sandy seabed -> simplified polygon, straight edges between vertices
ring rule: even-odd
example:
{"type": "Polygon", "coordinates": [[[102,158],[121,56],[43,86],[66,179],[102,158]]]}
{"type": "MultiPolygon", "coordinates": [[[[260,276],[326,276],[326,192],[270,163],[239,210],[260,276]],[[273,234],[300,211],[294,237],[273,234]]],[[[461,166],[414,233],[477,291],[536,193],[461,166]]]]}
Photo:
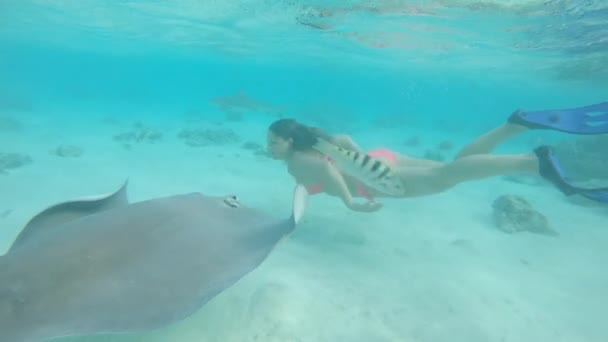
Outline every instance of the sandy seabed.
{"type": "MultiPolygon", "coordinates": [[[[543,183],[536,185],[521,184],[498,178],[461,185],[443,194],[422,198],[384,201],[386,206],[376,214],[350,213],[340,202],[326,196],[311,196],[305,218],[295,232],[280,243],[263,264],[184,321],[154,332],[130,335],[111,335],[58,339],[64,341],[421,341],[505,342],[510,341],[607,341],[608,331],[604,318],[608,302],[608,276],[604,270],[608,262],[608,211],[605,207],[580,205],[543,183]],[[529,233],[507,234],[493,227],[491,202],[502,193],[522,195],[547,217],[558,238],[529,233]]],[[[138,118],[109,118],[104,114],[83,117],[73,113],[26,113],[16,117],[24,124],[20,131],[0,132],[2,151],[29,154],[33,162],[0,176],[0,252],[5,252],[29,218],[53,203],[83,196],[114,191],[128,176],[130,201],[195,191],[213,195],[237,194],[244,204],[289,216],[293,183],[282,164],[241,146],[248,141],[263,145],[268,121],[246,121],[220,124],[207,121],[189,121],[184,118],[140,118],[145,125],[162,133],[162,138],[154,143],[132,142],[128,148],[112,136],[131,130],[138,118]],[[177,134],[188,127],[230,127],[242,141],[207,147],[189,147],[177,134]],[[66,143],[83,149],[79,157],[59,157],[48,151],[66,143]]],[[[363,141],[378,141],[363,131],[355,133],[363,141]]],[[[420,137],[433,137],[419,131],[420,137]]],[[[397,142],[400,137],[386,139],[397,142]]]]}

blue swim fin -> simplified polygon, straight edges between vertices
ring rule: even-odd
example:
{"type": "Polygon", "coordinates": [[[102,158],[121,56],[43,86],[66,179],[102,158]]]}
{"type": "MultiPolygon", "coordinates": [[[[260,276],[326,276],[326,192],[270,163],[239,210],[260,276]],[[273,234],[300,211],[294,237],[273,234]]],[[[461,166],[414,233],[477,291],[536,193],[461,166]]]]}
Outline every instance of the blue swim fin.
{"type": "Polygon", "coordinates": [[[594,201],[603,202],[608,203],[608,187],[603,189],[583,190],[579,192],[580,195],[594,201]]]}
{"type": "Polygon", "coordinates": [[[518,110],[512,113],[508,120],[509,123],[518,124],[533,129],[551,129],[568,133],[581,134],[603,134],[608,133],[608,101],[596,104],[577,108],[557,110],[530,111],[518,110]]]}
{"type": "Polygon", "coordinates": [[[539,162],[539,172],[541,176],[552,183],[563,193],[568,196],[577,194],[595,201],[608,203],[608,188],[603,188],[589,189],[577,187],[571,184],[566,173],[563,169],[550,147],[543,145],[534,150],[539,162]]]}

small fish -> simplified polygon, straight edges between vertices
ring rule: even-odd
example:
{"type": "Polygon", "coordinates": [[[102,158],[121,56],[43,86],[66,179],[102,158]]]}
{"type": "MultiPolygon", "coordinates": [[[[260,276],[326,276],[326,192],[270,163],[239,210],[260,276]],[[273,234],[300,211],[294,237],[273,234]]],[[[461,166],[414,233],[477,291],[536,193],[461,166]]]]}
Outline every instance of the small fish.
{"type": "Polygon", "coordinates": [[[0,218],[5,218],[9,216],[12,212],[14,210],[10,209],[7,209],[0,213],[0,218]]]}
{"type": "Polygon", "coordinates": [[[324,139],[318,139],[317,143],[312,147],[316,150],[322,153],[333,160],[337,167],[346,173],[358,179],[363,183],[370,187],[387,194],[396,196],[403,195],[404,189],[402,182],[399,178],[395,176],[390,165],[381,160],[356,151],[347,150],[332,144],[324,139]]]}

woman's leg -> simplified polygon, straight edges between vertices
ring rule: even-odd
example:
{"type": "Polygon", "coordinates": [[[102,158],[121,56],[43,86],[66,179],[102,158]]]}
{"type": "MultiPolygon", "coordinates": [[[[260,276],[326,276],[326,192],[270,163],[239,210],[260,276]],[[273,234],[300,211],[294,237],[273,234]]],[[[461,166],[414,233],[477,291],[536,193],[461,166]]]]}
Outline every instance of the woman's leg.
{"type": "Polygon", "coordinates": [[[474,140],[474,141],[467,145],[457,154],[456,159],[478,154],[486,154],[492,152],[496,146],[513,136],[517,135],[529,129],[523,126],[509,123],[505,123],[497,128],[488,132],[474,140]]]}
{"type": "Polygon", "coordinates": [[[445,163],[430,161],[421,161],[399,156],[396,173],[403,181],[407,192],[405,196],[422,196],[442,192],[449,189],[462,182],[478,180],[496,176],[514,173],[539,173],[539,165],[537,156],[533,153],[513,155],[495,155],[489,154],[495,147],[509,138],[528,130],[528,128],[516,124],[506,123],[497,128],[477,138],[461,150],[454,161],[445,163]]]}
{"type": "MultiPolygon", "coordinates": [[[[515,124],[505,123],[497,128],[479,137],[459,151],[455,159],[459,159],[467,156],[481,154],[487,154],[494,150],[496,146],[511,137],[519,134],[527,130],[528,128],[515,124]]],[[[414,158],[399,154],[396,154],[396,162],[397,168],[416,167],[439,167],[446,163],[427,159],[414,158]]]]}
{"type": "MultiPolygon", "coordinates": [[[[456,156],[456,160],[469,156],[480,154],[486,154],[492,152],[497,145],[511,137],[528,130],[525,127],[508,123],[505,124],[496,128],[477,138],[460,150],[456,156]]],[[[403,169],[409,167],[421,168],[424,167],[440,167],[446,163],[433,160],[414,158],[399,154],[396,154],[397,163],[397,168],[403,169]]]]}
{"type": "Polygon", "coordinates": [[[533,153],[526,153],[524,154],[501,155],[483,154],[478,154],[466,156],[446,164],[439,169],[439,174],[440,180],[446,183],[454,185],[465,181],[478,180],[490,177],[514,173],[538,173],[539,165],[537,156],[533,153]]]}
{"type": "Polygon", "coordinates": [[[405,196],[419,196],[442,192],[449,189],[462,182],[478,180],[500,175],[525,172],[538,174],[539,167],[538,159],[534,153],[512,155],[475,154],[460,158],[452,162],[429,168],[410,168],[406,167],[397,169],[397,173],[404,183],[407,192],[405,196]]]}

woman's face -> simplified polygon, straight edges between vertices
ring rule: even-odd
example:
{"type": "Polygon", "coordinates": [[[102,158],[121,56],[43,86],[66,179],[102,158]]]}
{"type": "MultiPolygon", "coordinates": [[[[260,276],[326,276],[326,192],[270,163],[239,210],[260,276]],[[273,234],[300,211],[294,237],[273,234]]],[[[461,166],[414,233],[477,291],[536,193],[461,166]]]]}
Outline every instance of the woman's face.
{"type": "Polygon", "coordinates": [[[275,134],[271,131],[268,131],[267,138],[267,149],[268,151],[274,159],[286,159],[292,152],[292,139],[285,139],[275,134]]]}

